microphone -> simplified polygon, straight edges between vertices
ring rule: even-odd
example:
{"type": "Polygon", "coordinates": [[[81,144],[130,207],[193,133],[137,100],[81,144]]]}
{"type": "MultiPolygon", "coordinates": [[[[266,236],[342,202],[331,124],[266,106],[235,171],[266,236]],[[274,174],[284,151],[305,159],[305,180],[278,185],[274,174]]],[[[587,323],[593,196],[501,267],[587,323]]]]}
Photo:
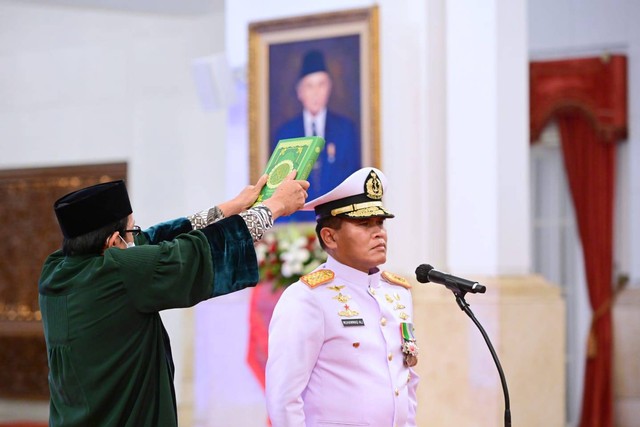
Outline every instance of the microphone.
{"type": "Polygon", "coordinates": [[[421,283],[431,282],[441,284],[453,291],[460,291],[472,293],[485,293],[486,287],[476,282],[435,270],[434,267],[428,264],[422,264],[417,267],[415,272],[417,281],[421,283]]]}

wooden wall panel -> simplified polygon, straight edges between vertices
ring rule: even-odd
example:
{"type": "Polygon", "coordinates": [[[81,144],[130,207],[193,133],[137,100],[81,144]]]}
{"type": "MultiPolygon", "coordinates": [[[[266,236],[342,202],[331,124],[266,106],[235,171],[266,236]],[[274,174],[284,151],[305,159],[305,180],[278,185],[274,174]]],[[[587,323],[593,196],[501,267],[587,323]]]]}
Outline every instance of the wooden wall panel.
{"type": "Polygon", "coordinates": [[[97,183],[126,178],[126,163],[46,168],[6,170],[0,170],[0,232],[3,237],[3,243],[0,247],[0,367],[0,396],[7,398],[27,398],[44,399],[48,398],[46,350],[38,302],[38,280],[43,262],[47,256],[61,246],[62,237],[53,209],[55,200],[72,191],[97,183]]]}

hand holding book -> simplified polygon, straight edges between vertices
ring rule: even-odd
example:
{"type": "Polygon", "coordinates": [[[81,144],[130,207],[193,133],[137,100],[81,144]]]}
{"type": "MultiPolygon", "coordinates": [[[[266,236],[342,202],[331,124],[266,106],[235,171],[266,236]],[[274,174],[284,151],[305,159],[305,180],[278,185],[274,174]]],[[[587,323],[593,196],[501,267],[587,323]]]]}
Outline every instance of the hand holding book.
{"type": "Polygon", "coordinates": [[[297,171],[293,170],[282,180],[272,196],[263,202],[263,205],[271,210],[274,220],[282,216],[286,216],[291,214],[302,208],[307,198],[308,194],[306,190],[309,188],[309,182],[304,180],[295,180],[297,171]]]}

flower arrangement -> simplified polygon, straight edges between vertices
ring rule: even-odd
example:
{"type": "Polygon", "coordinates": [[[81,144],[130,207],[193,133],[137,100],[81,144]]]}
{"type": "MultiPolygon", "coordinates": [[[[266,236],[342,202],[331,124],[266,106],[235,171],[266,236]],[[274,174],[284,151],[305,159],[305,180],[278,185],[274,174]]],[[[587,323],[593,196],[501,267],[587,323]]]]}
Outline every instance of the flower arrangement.
{"type": "Polygon", "coordinates": [[[326,255],[320,246],[315,231],[315,227],[295,224],[275,227],[266,234],[263,239],[255,244],[261,280],[272,281],[275,289],[285,287],[299,280],[300,277],[312,271],[326,260],[326,255]]]}

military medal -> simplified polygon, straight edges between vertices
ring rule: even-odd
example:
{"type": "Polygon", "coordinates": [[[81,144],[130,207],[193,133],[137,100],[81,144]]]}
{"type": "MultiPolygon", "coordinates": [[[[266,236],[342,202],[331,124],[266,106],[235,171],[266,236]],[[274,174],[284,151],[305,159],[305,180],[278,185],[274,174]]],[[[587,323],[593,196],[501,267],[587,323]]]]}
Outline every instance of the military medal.
{"type": "Polygon", "coordinates": [[[332,142],[330,142],[326,145],[327,159],[329,163],[334,163],[336,158],[336,144],[332,142]]]}
{"type": "Polygon", "coordinates": [[[333,299],[335,299],[342,303],[346,303],[351,298],[349,295],[345,295],[341,293],[337,293],[339,294],[333,297],[333,299]]]}
{"type": "Polygon", "coordinates": [[[404,356],[404,362],[405,366],[410,367],[417,365],[418,348],[415,337],[412,323],[402,322],[400,325],[400,329],[402,340],[402,352],[404,356]]]}
{"type": "Polygon", "coordinates": [[[339,316],[346,317],[353,317],[358,315],[359,313],[360,312],[350,309],[349,305],[345,304],[344,307],[345,309],[341,311],[338,312],[339,316]]]}

